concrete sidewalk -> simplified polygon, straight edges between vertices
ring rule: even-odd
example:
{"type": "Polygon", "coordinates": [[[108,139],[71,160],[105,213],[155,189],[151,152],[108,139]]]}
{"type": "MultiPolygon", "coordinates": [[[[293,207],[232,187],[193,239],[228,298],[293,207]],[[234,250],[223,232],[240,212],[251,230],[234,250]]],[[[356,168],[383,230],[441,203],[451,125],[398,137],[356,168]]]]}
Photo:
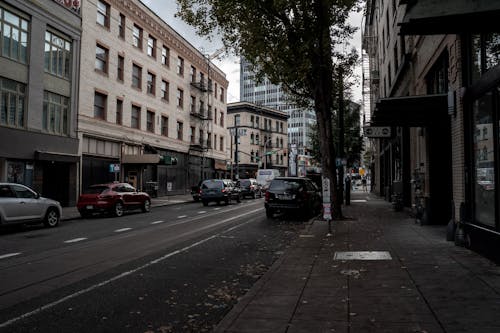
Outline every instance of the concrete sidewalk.
{"type": "MultiPolygon", "coordinates": [[[[186,203],[195,202],[190,194],[185,195],[176,195],[159,197],[155,198],[151,198],[151,207],[155,207],[186,203]]],[[[62,212],[61,221],[65,221],[70,220],[82,218],[81,217],[75,205],[72,207],[63,207],[62,212]]]]}
{"type": "Polygon", "coordinates": [[[289,249],[235,306],[216,328],[214,332],[316,332],[500,332],[500,268],[480,255],[445,241],[445,226],[419,226],[404,213],[392,211],[390,204],[375,196],[360,192],[353,192],[350,206],[345,207],[344,215],[352,219],[334,222],[333,236],[327,237],[328,226],[326,222],[317,220],[312,222],[289,249]],[[367,258],[383,260],[352,260],[354,255],[367,258]],[[373,251],[366,253],[346,253],[346,251],[373,251]]]}

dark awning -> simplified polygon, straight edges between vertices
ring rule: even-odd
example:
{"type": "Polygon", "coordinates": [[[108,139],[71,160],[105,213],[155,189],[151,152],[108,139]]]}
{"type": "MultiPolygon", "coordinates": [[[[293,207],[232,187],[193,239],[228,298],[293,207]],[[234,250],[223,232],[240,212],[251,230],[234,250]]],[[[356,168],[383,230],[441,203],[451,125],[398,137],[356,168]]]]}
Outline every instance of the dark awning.
{"type": "Polygon", "coordinates": [[[61,153],[57,152],[37,151],[35,151],[35,159],[41,161],[49,161],[58,162],[71,163],[75,163],[79,162],[80,158],[78,155],[61,153]]]}
{"type": "Polygon", "coordinates": [[[485,32],[500,32],[500,26],[497,21],[500,16],[500,1],[486,0],[442,0],[438,1],[434,0],[418,0],[409,2],[403,21],[400,25],[401,27],[400,34],[405,35],[421,35],[444,34],[476,33],[485,32]]]}
{"type": "Polygon", "coordinates": [[[427,95],[387,98],[381,99],[377,102],[371,118],[370,125],[375,126],[421,127],[425,127],[436,124],[440,124],[448,120],[448,104],[447,94],[438,94],[436,95],[427,95]]]}

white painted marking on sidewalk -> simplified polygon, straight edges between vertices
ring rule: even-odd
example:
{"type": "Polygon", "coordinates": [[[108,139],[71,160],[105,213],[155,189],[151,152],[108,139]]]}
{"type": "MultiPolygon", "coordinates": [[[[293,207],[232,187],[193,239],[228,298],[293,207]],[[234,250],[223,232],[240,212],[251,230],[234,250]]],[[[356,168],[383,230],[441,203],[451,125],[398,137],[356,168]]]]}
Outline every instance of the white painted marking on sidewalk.
{"type": "Polygon", "coordinates": [[[357,200],[351,200],[351,202],[355,202],[359,203],[363,202],[367,202],[367,200],[361,199],[357,200]]]}
{"type": "MultiPolygon", "coordinates": [[[[177,254],[187,251],[192,248],[202,244],[223,234],[249,223],[251,222],[248,221],[232,227],[226,230],[194,243],[178,250],[176,250],[136,268],[122,273],[102,282],[95,284],[55,301],[42,306],[30,312],[25,313],[19,316],[6,321],[0,324],[0,328],[6,327],[20,320],[25,319],[54,307],[66,301],[94,290],[100,287],[110,284],[110,283],[145,269],[153,265],[161,262],[177,254]]],[[[210,226],[214,226],[225,223],[262,210],[262,208],[259,208],[240,215],[229,218],[216,223],[210,226]]],[[[202,229],[208,228],[208,226],[202,229]]]]}
{"type": "Polygon", "coordinates": [[[7,253],[9,254],[0,255],[0,259],[3,259],[19,255],[22,253],[7,253]]]}
{"type": "Polygon", "coordinates": [[[158,221],[151,222],[152,225],[163,223],[166,221],[160,220],[158,221]]]}
{"type": "Polygon", "coordinates": [[[81,238],[77,238],[64,241],[64,243],[74,243],[82,241],[87,240],[87,238],[83,238],[83,237],[81,238]]]}
{"type": "Polygon", "coordinates": [[[206,211],[199,211],[198,214],[202,214],[206,213],[206,211]]]}
{"type": "Polygon", "coordinates": [[[187,217],[187,215],[182,215],[180,216],[176,217],[179,219],[187,217]]]}
{"type": "Polygon", "coordinates": [[[114,231],[114,232],[118,233],[128,231],[133,229],[131,228],[121,228],[123,229],[118,229],[114,231]]]}

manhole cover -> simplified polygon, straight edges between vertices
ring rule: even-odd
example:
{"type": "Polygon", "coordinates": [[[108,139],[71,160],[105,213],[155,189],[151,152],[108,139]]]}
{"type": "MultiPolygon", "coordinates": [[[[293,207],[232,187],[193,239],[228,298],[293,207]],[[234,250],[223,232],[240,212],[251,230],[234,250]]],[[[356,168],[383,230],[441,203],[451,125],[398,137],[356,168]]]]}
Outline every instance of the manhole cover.
{"type": "Polygon", "coordinates": [[[387,251],[346,251],[344,252],[335,252],[334,256],[334,260],[392,260],[391,254],[387,251]]]}

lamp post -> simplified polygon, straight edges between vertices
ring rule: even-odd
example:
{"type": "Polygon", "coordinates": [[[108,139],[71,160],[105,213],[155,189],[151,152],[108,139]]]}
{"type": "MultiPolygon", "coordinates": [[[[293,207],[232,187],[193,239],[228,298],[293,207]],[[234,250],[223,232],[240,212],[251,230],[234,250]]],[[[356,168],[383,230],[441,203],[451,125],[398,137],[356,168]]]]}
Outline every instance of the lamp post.
{"type": "Polygon", "coordinates": [[[264,146],[264,169],[266,169],[267,163],[267,146],[268,142],[271,142],[272,140],[272,138],[269,138],[269,139],[265,141],[264,146]]]}

